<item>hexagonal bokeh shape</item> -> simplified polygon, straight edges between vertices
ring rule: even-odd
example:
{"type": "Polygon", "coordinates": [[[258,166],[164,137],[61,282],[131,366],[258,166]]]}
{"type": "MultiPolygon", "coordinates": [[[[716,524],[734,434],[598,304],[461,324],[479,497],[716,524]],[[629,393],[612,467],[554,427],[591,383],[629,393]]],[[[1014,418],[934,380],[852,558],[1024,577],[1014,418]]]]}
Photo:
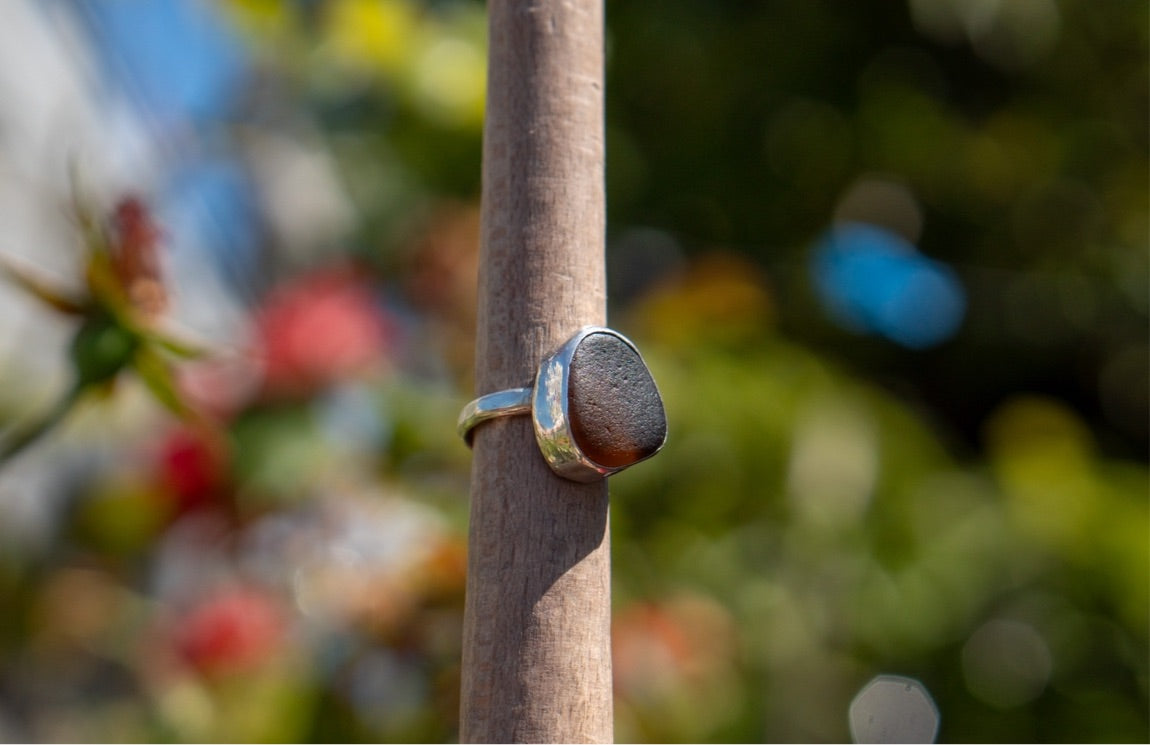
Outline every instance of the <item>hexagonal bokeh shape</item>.
{"type": "Polygon", "coordinates": [[[879,675],[871,680],[854,698],[849,708],[850,729],[855,743],[933,743],[937,735],[940,718],[938,709],[926,688],[918,681],[907,677],[888,675],[879,675]]]}

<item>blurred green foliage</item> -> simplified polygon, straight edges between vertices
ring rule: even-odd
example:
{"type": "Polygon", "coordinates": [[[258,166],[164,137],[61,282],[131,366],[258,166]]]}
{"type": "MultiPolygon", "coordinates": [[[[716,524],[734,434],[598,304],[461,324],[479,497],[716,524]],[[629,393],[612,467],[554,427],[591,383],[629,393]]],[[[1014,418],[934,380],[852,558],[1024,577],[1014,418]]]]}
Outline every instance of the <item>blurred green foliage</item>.
{"type": "MultiPolygon", "coordinates": [[[[634,0],[607,4],[609,258],[612,321],[640,345],[666,400],[670,434],[663,454],[612,479],[616,736],[621,741],[847,741],[850,700],[876,674],[916,677],[938,704],[942,741],[1143,741],[1150,732],[1150,511],[1147,500],[1147,6],[1136,2],[921,0],[886,2],[634,0]],[[913,351],[835,326],[817,301],[809,275],[811,245],[837,219],[872,220],[956,269],[969,299],[959,335],[928,351],[913,351]]],[[[288,388],[215,381],[227,410],[208,431],[154,419],[131,431],[106,428],[113,411],[89,411],[60,437],[104,450],[21,483],[59,503],[48,544],[0,543],[0,739],[312,741],[429,741],[455,738],[469,453],[454,435],[453,418],[470,393],[485,42],[481,4],[425,0],[236,1],[225,5],[271,81],[258,93],[308,118],[333,157],[357,218],[341,254],[356,259],[352,275],[290,296],[304,309],[332,301],[369,358],[326,367],[341,351],[287,360],[288,388]],[[386,326],[360,300],[363,287],[384,288],[386,326]]],[[[270,322],[266,302],[254,311],[272,342],[299,320],[270,322]]]]}

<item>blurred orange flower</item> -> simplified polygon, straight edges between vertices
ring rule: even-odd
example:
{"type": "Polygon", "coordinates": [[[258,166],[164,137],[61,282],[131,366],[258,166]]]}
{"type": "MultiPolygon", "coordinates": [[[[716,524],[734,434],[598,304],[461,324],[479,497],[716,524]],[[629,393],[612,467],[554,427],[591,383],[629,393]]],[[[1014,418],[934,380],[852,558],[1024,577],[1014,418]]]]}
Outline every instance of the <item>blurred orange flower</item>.
{"type": "Polygon", "coordinates": [[[618,691],[626,697],[643,700],[665,696],[673,689],[686,683],[698,683],[721,676],[730,664],[734,650],[735,627],[727,611],[716,602],[701,595],[685,594],[664,601],[636,603],[622,610],[614,619],[612,635],[615,679],[618,691]]]}

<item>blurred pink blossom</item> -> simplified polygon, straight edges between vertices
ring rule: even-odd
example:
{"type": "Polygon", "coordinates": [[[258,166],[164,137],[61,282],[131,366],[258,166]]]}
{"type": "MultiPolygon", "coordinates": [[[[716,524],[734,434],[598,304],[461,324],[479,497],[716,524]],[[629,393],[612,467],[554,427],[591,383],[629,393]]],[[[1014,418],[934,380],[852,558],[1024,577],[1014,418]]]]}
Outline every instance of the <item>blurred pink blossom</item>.
{"type": "Polygon", "coordinates": [[[334,269],[308,275],[274,291],[256,318],[256,327],[264,369],[264,391],[274,396],[289,396],[307,395],[342,378],[368,370],[378,363],[392,341],[394,329],[377,307],[368,285],[349,271],[334,269]]]}
{"type": "Polygon", "coordinates": [[[281,646],[286,632],[287,620],[282,606],[265,593],[251,587],[237,587],[225,590],[202,601],[179,620],[175,633],[175,645],[181,657],[194,668],[205,675],[213,676],[249,670],[269,660],[281,646]]]}
{"type": "Polygon", "coordinates": [[[260,365],[248,355],[216,355],[202,360],[194,360],[182,365],[178,371],[178,382],[181,393],[197,411],[223,421],[227,421],[251,402],[262,382],[260,365]]]}

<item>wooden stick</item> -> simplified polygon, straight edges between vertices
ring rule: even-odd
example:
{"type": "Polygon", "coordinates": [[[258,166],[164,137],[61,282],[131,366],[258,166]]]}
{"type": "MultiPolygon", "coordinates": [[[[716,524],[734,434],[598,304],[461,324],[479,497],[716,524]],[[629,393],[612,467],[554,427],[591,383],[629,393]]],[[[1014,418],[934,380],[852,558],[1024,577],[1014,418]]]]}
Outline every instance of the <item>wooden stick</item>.
{"type": "MultiPolygon", "coordinates": [[[[605,323],[602,0],[490,0],[488,90],[483,152],[482,228],[477,341],[477,394],[530,384],[542,358],[583,325],[605,323]]],[[[579,484],[555,477],[540,456],[527,415],[488,421],[475,431],[461,701],[461,740],[465,742],[607,742],[613,738],[610,639],[610,559],[606,482],[579,484]]]]}

